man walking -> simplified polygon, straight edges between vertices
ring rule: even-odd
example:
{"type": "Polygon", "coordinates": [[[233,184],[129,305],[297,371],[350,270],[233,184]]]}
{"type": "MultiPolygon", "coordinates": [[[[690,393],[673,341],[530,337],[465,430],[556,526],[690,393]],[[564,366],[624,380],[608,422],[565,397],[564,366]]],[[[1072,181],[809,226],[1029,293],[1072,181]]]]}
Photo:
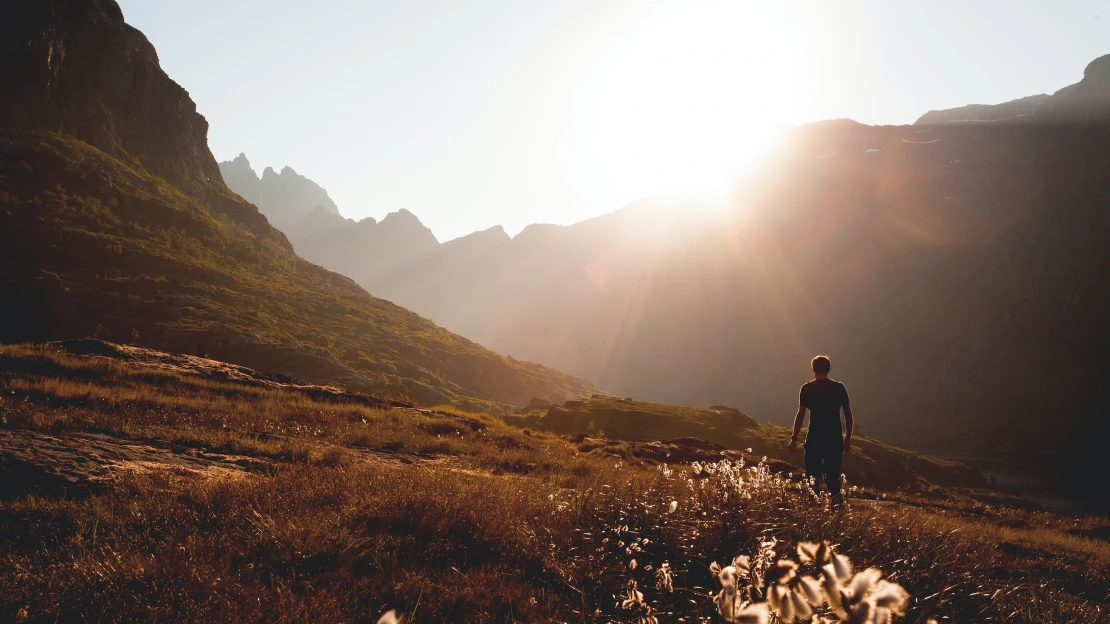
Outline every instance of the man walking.
{"type": "Polygon", "coordinates": [[[823,477],[835,504],[842,504],[840,476],[842,453],[850,452],[854,420],[845,385],[828,378],[832,366],[828,356],[816,356],[811,363],[814,379],[801,387],[799,405],[793,426],[793,434],[788,448],[792,452],[797,453],[797,442],[807,408],[810,412],[810,425],[805,443],[804,462],[807,478],[817,493],[823,477]],[[846,426],[842,429],[840,414],[842,408],[844,413],[846,426]]]}

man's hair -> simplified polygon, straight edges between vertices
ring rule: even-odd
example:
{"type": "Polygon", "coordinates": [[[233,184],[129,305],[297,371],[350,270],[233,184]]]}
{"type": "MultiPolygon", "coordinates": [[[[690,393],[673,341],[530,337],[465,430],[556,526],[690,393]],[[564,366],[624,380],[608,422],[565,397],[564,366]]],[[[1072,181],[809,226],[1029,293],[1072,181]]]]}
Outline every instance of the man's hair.
{"type": "Polygon", "coordinates": [[[812,369],[814,373],[827,374],[831,371],[831,362],[829,357],[824,355],[815,356],[811,362],[812,369]]]}

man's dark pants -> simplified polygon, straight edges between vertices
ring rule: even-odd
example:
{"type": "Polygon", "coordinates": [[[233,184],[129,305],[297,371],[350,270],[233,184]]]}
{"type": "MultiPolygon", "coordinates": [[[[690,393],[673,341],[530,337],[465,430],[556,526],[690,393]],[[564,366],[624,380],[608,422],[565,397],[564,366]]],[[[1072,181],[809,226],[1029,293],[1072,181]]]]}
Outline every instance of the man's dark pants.
{"type": "Polygon", "coordinates": [[[815,492],[819,492],[822,480],[824,480],[834,500],[839,501],[841,497],[841,485],[840,478],[842,461],[843,445],[842,437],[830,437],[829,439],[807,440],[805,445],[804,462],[807,478],[811,483],[815,492]]]}

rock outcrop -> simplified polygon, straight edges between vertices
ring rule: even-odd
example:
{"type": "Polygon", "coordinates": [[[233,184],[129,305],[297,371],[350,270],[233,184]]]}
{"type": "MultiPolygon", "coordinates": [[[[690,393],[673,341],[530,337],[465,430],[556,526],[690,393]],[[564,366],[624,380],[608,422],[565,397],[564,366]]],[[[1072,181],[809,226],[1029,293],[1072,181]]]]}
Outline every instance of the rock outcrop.
{"type": "Polygon", "coordinates": [[[0,128],[53,131],[73,136],[125,162],[139,162],[147,170],[190,193],[201,194],[222,188],[221,173],[207,146],[208,125],[185,90],[161,70],[155,49],[142,33],[125,23],[119,7],[113,0],[5,0],[0,12],[0,128]]]}

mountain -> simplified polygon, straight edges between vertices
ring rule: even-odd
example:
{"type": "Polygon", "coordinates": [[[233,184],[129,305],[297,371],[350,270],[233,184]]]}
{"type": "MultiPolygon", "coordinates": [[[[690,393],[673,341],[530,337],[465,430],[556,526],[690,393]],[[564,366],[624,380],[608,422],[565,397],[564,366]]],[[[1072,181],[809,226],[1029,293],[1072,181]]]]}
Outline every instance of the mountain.
{"type": "MultiPolygon", "coordinates": [[[[0,313],[0,340],[7,342],[90,336],[125,340],[175,352],[208,355],[253,368],[426,402],[493,407],[524,403],[536,396],[572,398],[598,392],[595,386],[544,367],[503,357],[391,303],[370,296],[350,280],[297,257],[287,239],[254,206],[227,188],[206,142],[207,124],[185,91],[162,71],[153,47],[140,32],[127,25],[113,0],[15,0],[0,7],[0,12],[0,178],[0,288],[6,297],[0,313]]],[[[304,179],[287,169],[279,175],[262,175],[262,204],[266,203],[268,183],[298,185],[304,179]]],[[[401,214],[378,225],[402,229],[414,220],[401,214]]],[[[326,194],[304,193],[320,206],[326,194]]]]}
{"type": "Polygon", "coordinates": [[[372,292],[407,306],[451,329],[505,353],[566,370],[617,394],[666,403],[739,405],[761,420],[786,423],[792,415],[810,356],[831,353],[834,376],[848,383],[862,428],[868,435],[917,447],[938,445],[1052,455],[1073,463],[1076,487],[1087,487],[1093,467],[1081,458],[1098,456],[1110,422],[1105,393],[1110,387],[1110,333],[1104,322],[1110,315],[1110,246],[1110,115],[1106,115],[1109,56],[1088,65],[1082,81],[1049,97],[1026,99],[1017,122],[948,123],[968,116],[965,111],[932,112],[914,125],[874,127],[840,119],[797,127],[785,139],[774,161],[752,175],[725,200],[662,195],[573,226],[531,226],[510,241],[498,236],[489,245],[443,245],[413,264],[363,283],[372,292]]]}
{"type": "Polygon", "coordinates": [[[325,189],[286,166],[279,175],[271,168],[266,169],[260,179],[243,153],[233,160],[220,163],[220,167],[229,188],[257,206],[272,224],[288,236],[300,256],[349,277],[364,286],[372,282],[378,275],[396,270],[413,260],[437,248],[439,244],[433,233],[405,208],[390,214],[380,222],[368,217],[357,222],[343,217],[325,189]]]}
{"type": "Polygon", "coordinates": [[[356,224],[353,219],[345,218],[337,212],[333,212],[322,206],[316,206],[289,235],[292,240],[302,239],[315,234],[356,224]]]}
{"type": "Polygon", "coordinates": [[[951,123],[1012,123],[1056,121],[1081,122],[1107,118],[1110,114],[1110,55],[1105,55],[1089,63],[1080,82],[1067,86],[1049,95],[1045,94],[1030,96],[997,105],[969,105],[952,109],[930,111],[918,119],[915,125],[933,125],[951,123]]]}
{"type": "Polygon", "coordinates": [[[365,287],[379,275],[399,269],[416,259],[438,248],[439,244],[433,233],[410,211],[403,209],[387,215],[380,223],[369,217],[356,223],[349,221],[336,227],[317,227],[319,231],[294,238],[294,245],[298,254],[304,258],[350,277],[365,287]]]}
{"type": "Polygon", "coordinates": [[[227,187],[260,209],[263,204],[263,192],[261,180],[252,167],[245,153],[241,153],[231,161],[220,162],[219,167],[225,183],[227,187]]]}
{"type": "Polygon", "coordinates": [[[227,187],[252,204],[256,205],[269,222],[288,236],[292,235],[307,217],[317,209],[335,216],[340,216],[338,208],[325,190],[313,181],[299,174],[290,167],[284,167],[280,173],[267,166],[260,179],[251,166],[245,154],[241,154],[233,160],[218,163],[227,187]]]}

